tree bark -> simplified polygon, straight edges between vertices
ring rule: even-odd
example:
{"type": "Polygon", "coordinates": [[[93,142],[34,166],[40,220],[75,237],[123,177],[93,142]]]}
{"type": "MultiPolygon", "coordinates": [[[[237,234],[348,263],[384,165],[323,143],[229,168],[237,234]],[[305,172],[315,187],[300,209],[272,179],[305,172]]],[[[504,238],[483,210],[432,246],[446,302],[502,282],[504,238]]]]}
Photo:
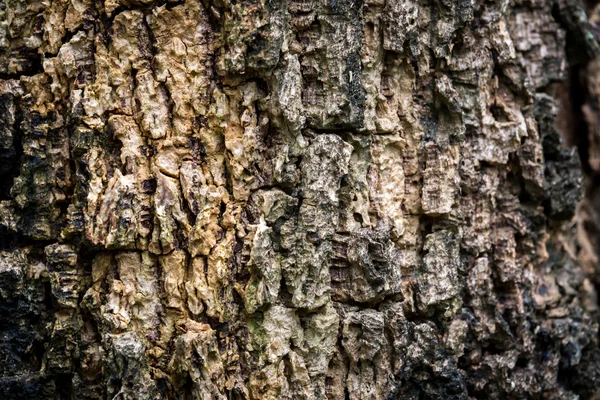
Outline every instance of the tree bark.
{"type": "Polygon", "coordinates": [[[596,286],[600,281],[594,212],[600,212],[593,175],[600,172],[595,128],[599,46],[583,6],[572,0],[455,1],[383,0],[104,0],[5,0],[0,5],[0,389],[2,399],[515,399],[528,398],[571,399],[600,397],[600,357],[596,286]],[[574,219],[585,171],[586,199],[574,219]],[[564,146],[562,134],[580,149],[564,146]],[[576,220],[589,222],[578,231],[576,220]]]}

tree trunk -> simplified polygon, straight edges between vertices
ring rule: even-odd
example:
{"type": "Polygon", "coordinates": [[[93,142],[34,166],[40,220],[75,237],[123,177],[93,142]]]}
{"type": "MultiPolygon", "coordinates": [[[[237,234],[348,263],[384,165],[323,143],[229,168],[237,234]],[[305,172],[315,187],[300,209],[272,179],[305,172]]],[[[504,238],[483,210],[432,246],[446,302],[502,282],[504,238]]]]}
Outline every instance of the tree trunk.
{"type": "Polygon", "coordinates": [[[0,393],[1,399],[452,399],[593,398],[600,381],[596,286],[600,281],[593,214],[600,211],[593,175],[600,172],[600,141],[594,134],[600,72],[595,60],[600,48],[582,5],[570,0],[517,0],[497,2],[393,0],[188,0],[181,2],[153,0],[4,0],[0,5],[0,393]],[[561,132],[579,147],[589,188],[580,217],[589,223],[578,232],[574,213],[582,192],[582,170],[576,149],[563,146],[561,132]]]}

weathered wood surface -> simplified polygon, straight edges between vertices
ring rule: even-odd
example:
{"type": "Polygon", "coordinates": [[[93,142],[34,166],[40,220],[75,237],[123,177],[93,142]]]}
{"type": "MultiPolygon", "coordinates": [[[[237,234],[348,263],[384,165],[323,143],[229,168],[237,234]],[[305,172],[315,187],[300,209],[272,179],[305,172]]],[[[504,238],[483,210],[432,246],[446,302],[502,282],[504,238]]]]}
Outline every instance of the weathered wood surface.
{"type": "MultiPolygon", "coordinates": [[[[4,399],[561,399],[592,398],[600,383],[600,362],[594,233],[577,232],[574,214],[582,192],[582,172],[577,151],[562,144],[560,127],[586,137],[589,154],[600,155],[594,129],[598,44],[582,7],[570,1],[270,0],[161,1],[147,0],[5,0],[0,3],[0,395],[4,399]],[[569,74],[590,69],[588,82],[564,86],[569,74]],[[582,111],[577,86],[586,84],[588,111],[582,111]]],[[[584,152],[584,167],[600,172],[598,161],[584,152]]],[[[597,196],[587,195],[588,213],[599,209],[597,196]]]]}

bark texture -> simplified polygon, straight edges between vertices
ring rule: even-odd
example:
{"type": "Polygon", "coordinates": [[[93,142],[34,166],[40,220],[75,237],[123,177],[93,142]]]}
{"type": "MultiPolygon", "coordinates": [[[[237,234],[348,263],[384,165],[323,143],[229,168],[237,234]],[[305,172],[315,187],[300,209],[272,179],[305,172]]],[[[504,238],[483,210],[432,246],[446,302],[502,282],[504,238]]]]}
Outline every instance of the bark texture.
{"type": "MultiPolygon", "coordinates": [[[[0,391],[3,399],[451,399],[593,398],[600,383],[596,286],[599,276],[591,222],[578,239],[574,213],[581,194],[583,177],[577,150],[563,146],[559,129],[586,140],[583,169],[600,173],[600,164],[587,154],[600,155],[591,117],[596,116],[599,72],[583,83],[571,77],[593,67],[600,48],[582,5],[570,0],[455,1],[439,0],[185,0],[2,0],[0,9],[0,391]]],[[[587,195],[588,210],[600,210],[593,195],[587,195]]]]}

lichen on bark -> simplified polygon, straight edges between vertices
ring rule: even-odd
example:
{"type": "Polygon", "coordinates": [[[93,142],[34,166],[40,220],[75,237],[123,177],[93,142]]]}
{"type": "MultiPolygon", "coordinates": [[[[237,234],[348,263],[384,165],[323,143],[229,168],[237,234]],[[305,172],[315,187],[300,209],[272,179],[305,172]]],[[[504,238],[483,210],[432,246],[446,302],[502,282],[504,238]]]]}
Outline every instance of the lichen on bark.
{"type": "MultiPolygon", "coordinates": [[[[573,0],[477,2],[370,0],[54,0],[49,2],[6,0],[0,7],[0,355],[0,397],[8,399],[348,399],[593,398],[600,383],[596,248],[574,223],[583,177],[577,150],[563,144],[565,104],[577,97],[560,93],[563,81],[585,62],[592,78],[599,47],[583,7],[573,0]],[[585,61],[567,53],[568,46],[581,46],[585,61]]],[[[586,123],[593,127],[595,88],[590,78],[586,123]]],[[[584,172],[597,169],[593,157],[584,158],[584,172]]],[[[589,155],[595,155],[596,138],[589,131],[589,155]]],[[[593,210],[589,195],[580,210],[593,210]]]]}

